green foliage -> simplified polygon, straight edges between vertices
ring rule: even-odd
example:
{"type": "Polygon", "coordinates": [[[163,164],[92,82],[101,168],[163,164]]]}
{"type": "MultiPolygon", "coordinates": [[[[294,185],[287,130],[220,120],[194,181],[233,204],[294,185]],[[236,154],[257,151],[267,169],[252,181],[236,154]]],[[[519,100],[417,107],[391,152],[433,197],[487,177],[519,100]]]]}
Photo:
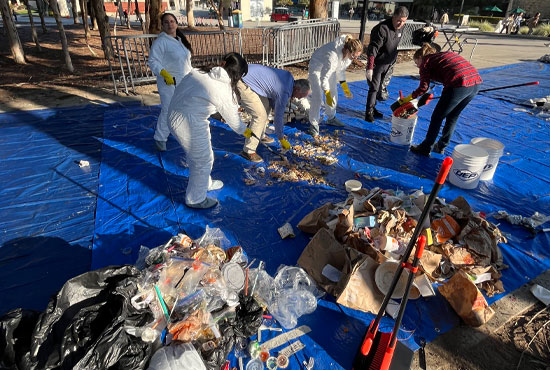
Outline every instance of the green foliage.
{"type": "MultiPolygon", "coordinates": [[[[480,22],[487,22],[491,24],[495,24],[495,26],[498,22],[499,21],[503,19],[503,17],[492,17],[484,16],[470,15],[469,17],[470,23],[471,21],[480,22]]],[[[455,15],[454,15],[457,20],[459,16],[458,14],[457,14],[455,15]]]]}
{"type": "Polygon", "coordinates": [[[528,32],[529,28],[527,26],[524,26],[520,27],[520,28],[518,32],[519,34],[526,35],[528,32]]]}
{"type": "Polygon", "coordinates": [[[308,0],[299,0],[298,3],[299,5],[303,5],[304,6],[309,7],[310,3],[310,1],[308,0]]]}
{"type": "Polygon", "coordinates": [[[533,35],[541,36],[545,36],[546,37],[550,36],[550,24],[542,24],[540,25],[534,29],[533,35]]]}
{"type": "Polygon", "coordinates": [[[293,1],[291,0],[278,0],[277,2],[277,6],[289,6],[293,5],[293,1]]]}
{"type": "Polygon", "coordinates": [[[479,28],[480,31],[485,32],[494,32],[495,28],[491,23],[485,21],[485,22],[472,21],[467,24],[471,27],[475,27],[479,28]]]}

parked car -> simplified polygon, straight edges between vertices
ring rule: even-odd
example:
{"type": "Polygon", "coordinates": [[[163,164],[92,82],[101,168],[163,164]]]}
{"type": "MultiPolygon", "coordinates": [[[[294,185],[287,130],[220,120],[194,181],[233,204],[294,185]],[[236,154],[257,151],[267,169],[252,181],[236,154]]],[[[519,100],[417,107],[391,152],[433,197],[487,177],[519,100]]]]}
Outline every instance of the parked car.
{"type": "Polygon", "coordinates": [[[272,22],[283,21],[288,21],[288,20],[290,16],[290,12],[288,8],[282,7],[277,7],[275,8],[274,8],[272,13],[271,16],[271,20],[272,22]]]}

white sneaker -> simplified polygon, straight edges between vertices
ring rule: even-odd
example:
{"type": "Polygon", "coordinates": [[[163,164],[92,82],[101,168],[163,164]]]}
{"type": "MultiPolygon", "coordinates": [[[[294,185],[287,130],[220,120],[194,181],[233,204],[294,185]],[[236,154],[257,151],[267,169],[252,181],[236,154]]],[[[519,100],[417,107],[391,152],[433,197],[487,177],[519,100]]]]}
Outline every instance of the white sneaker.
{"type": "Polygon", "coordinates": [[[343,123],[335,117],[331,118],[326,121],[326,124],[331,126],[342,127],[346,125],[343,123]]]}
{"type": "Polygon", "coordinates": [[[224,185],[222,181],[220,180],[212,180],[212,181],[209,187],[208,186],[208,191],[212,191],[222,189],[224,185]]]}

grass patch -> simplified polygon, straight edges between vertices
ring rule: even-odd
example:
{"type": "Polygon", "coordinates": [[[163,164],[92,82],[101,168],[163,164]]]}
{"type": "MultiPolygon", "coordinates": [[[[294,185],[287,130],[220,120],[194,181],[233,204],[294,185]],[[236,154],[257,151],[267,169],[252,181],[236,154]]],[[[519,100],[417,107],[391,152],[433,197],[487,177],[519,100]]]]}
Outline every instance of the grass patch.
{"type": "Polygon", "coordinates": [[[534,29],[533,35],[541,36],[545,36],[546,37],[550,36],[550,24],[543,24],[541,25],[540,25],[534,29]]]}
{"type": "Polygon", "coordinates": [[[492,24],[486,21],[483,22],[473,21],[468,24],[471,27],[475,27],[479,28],[480,31],[485,32],[494,32],[495,28],[492,24]]]}

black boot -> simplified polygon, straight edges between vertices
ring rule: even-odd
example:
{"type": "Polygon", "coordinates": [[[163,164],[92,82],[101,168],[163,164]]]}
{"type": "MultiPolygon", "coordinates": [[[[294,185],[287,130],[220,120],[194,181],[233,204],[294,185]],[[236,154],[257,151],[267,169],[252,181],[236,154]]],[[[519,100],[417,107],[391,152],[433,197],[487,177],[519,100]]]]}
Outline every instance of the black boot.
{"type": "Polygon", "coordinates": [[[430,151],[420,145],[415,145],[417,146],[412,146],[410,147],[410,151],[416,154],[428,157],[430,157],[430,151]]]}
{"type": "Polygon", "coordinates": [[[374,114],[373,110],[367,110],[365,114],[365,121],[373,123],[375,122],[374,114]]]}
{"type": "Polygon", "coordinates": [[[375,108],[373,108],[373,114],[374,118],[383,118],[383,114],[380,112],[375,108]]]}

